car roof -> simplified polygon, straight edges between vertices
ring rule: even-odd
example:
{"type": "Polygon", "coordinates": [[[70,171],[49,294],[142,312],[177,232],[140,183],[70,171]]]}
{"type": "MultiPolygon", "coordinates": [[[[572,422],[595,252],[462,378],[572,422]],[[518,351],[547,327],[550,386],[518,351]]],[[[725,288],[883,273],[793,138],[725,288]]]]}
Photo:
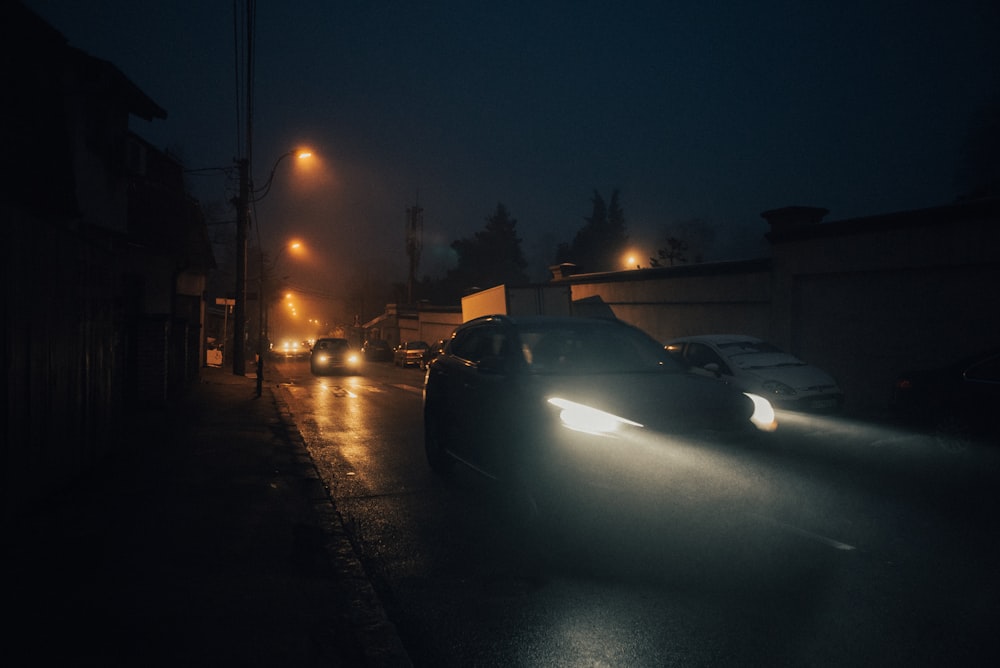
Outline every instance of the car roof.
{"type": "Polygon", "coordinates": [[[566,324],[571,325],[583,322],[594,324],[628,324],[614,318],[593,318],[577,316],[551,315],[527,315],[513,316],[496,314],[478,317],[463,323],[462,327],[475,323],[492,321],[501,322],[507,322],[515,326],[550,325],[566,324]]]}
{"type": "Polygon", "coordinates": [[[717,345],[722,344],[742,342],[753,342],[755,343],[763,341],[760,338],[748,335],[736,334],[706,334],[704,335],[695,335],[680,337],[671,340],[667,343],[686,342],[696,342],[716,344],[717,345]]]}

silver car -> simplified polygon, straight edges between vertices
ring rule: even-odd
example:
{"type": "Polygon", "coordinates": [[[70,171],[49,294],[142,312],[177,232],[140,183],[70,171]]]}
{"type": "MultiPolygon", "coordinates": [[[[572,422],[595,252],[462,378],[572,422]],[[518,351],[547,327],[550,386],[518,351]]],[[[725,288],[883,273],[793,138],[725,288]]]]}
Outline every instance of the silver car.
{"type": "Polygon", "coordinates": [[[843,407],[844,394],[835,379],[824,371],[803,361],[756,337],[737,334],[684,336],[667,342],[664,349],[693,371],[720,380],[740,390],[765,397],[776,407],[794,410],[817,411],[836,411],[843,407]]]}

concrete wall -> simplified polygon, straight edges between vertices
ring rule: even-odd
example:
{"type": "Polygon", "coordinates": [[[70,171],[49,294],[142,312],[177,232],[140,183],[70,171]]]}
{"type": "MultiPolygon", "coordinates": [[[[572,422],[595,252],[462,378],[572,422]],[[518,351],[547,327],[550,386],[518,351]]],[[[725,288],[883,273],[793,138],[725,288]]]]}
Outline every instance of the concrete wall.
{"type": "Polygon", "coordinates": [[[759,260],[556,277],[572,286],[573,301],[600,299],[617,317],[640,327],[660,340],[688,334],[734,332],[760,336],[834,375],[847,394],[847,409],[862,413],[884,411],[896,372],[908,368],[942,365],[1000,344],[1000,200],[988,199],[922,210],[827,223],[819,222],[826,211],[804,207],[777,210],[770,226],[771,257],[759,260]]]}
{"type": "Polygon", "coordinates": [[[834,374],[848,392],[849,406],[864,410],[885,406],[896,373],[902,369],[943,365],[1000,344],[1000,299],[995,295],[1000,282],[1000,217],[996,201],[982,202],[801,227],[772,234],[772,255],[775,267],[773,341],[834,374]]]}
{"type": "Polygon", "coordinates": [[[574,303],[599,297],[617,318],[635,324],[662,342],[678,336],[702,333],[748,333],[766,338],[770,336],[769,324],[771,307],[770,286],[771,280],[770,263],[766,260],[626,271],[573,277],[572,282],[572,298],[574,303]]]}

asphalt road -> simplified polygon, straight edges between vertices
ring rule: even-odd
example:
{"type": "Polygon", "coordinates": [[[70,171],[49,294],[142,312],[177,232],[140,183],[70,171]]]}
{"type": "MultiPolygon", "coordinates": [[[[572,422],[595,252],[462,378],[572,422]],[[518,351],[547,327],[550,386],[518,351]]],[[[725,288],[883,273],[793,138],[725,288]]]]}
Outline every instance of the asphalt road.
{"type": "Polygon", "coordinates": [[[421,371],[371,363],[360,376],[313,378],[305,362],[276,364],[294,418],[371,579],[415,664],[430,666],[507,665],[535,666],[624,665],[786,665],[797,666],[982,664],[1000,656],[995,627],[1000,579],[995,573],[1000,537],[1000,449],[858,422],[785,415],[774,437],[749,448],[683,442],[625,454],[604,485],[582,489],[571,505],[536,518],[523,497],[462,468],[447,482],[431,474],[422,455],[421,371]]]}

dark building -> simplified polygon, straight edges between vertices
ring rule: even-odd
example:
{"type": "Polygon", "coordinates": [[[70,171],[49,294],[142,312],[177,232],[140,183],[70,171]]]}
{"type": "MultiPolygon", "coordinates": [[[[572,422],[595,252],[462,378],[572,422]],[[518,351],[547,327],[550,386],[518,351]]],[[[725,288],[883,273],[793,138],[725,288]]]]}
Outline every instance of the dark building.
{"type": "Polygon", "coordinates": [[[5,2],[0,10],[0,48],[3,52],[2,152],[7,176],[0,180],[0,211],[4,223],[2,307],[3,377],[3,517],[15,516],[23,505],[73,480],[113,451],[120,444],[119,431],[125,417],[143,407],[164,404],[196,376],[203,356],[201,349],[205,275],[214,265],[199,205],[185,193],[180,163],[129,132],[129,117],[152,121],[167,114],[113,65],[70,46],[62,35],[18,2],[5,2]]]}

